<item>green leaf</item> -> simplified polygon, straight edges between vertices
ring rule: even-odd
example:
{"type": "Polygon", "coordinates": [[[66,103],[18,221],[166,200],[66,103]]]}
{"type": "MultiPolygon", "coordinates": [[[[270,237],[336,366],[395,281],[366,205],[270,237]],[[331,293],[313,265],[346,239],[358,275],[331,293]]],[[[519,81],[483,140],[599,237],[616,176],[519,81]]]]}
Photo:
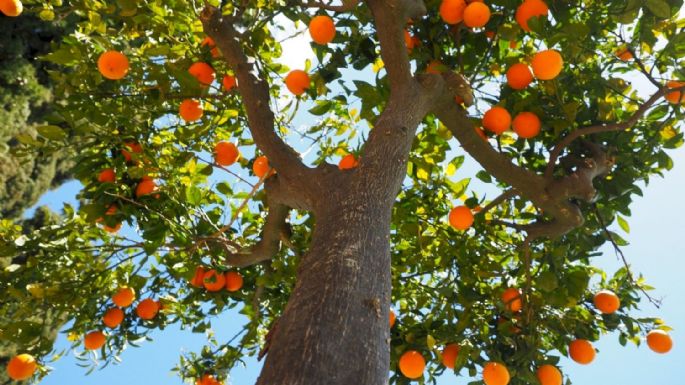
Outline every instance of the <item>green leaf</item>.
{"type": "Polygon", "coordinates": [[[62,140],[66,138],[67,134],[60,127],[52,125],[45,125],[36,127],[36,131],[42,136],[51,140],[62,140]]]}
{"type": "Polygon", "coordinates": [[[645,6],[656,16],[662,18],[669,18],[671,15],[671,11],[670,7],[666,1],[662,0],[646,0],[645,6]]]}
{"type": "Polygon", "coordinates": [[[624,218],[619,215],[617,215],[617,221],[621,229],[627,233],[631,232],[630,231],[630,228],[628,223],[624,218]]]}

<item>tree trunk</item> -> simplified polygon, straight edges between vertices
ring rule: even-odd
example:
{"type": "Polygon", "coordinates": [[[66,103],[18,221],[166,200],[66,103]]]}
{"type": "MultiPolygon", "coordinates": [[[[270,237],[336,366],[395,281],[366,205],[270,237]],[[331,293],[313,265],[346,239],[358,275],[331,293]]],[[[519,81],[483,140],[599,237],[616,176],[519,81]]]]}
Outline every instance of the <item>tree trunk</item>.
{"type": "Polygon", "coordinates": [[[287,306],[274,331],[268,355],[257,385],[272,385],[276,384],[377,385],[387,384],[389,371],[389,307],[391,284],[389,241],[391,210],[395,194],[389,190],[394,188],[395,183],[387,185],[380,192],[372,186],[362,184],[362,178],[352,178],[354,186],[344,185],[350,188],[326,198],[327,204],[316,213],[317,222],[310,249],[303,258],[298,269],[297,284],[287,306]]]}

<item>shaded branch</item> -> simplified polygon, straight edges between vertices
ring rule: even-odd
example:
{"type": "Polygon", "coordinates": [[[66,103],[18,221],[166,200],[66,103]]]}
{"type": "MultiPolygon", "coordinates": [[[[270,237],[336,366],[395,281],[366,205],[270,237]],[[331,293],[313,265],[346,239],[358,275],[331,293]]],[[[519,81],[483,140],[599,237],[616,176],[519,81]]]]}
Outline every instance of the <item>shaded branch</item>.
{"type": "Polygon", "coordinates": [[[359,4],[360,0],[343,0],[341,5],[333,5],[329,4],[333,1],[325,1],[327,2],[310,0],[306,1],[301,4],[306,7],[313,8],[318,8],[334,12],[347,12],[352,10],[359,4]]]}

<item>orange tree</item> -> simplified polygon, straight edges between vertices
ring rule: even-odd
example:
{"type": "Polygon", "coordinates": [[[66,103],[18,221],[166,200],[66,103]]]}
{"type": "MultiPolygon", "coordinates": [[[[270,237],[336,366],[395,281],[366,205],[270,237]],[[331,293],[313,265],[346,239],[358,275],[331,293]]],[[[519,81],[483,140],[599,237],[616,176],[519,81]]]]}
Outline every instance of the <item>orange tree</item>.
{"type": "MultiPolygon", "coordinates": [[[[105,363],[149,332],[176,323],[197,333],[209,329],[215,315],[237,306],[249,320],[234,341],[213,341],[202,351],[182,357],[177,369],[183,378],[203,384],[218,383],[248,354],[266,358],[257,384],[386,384],[431,379],[447,370],[488,384],[561,384],[557,360],[564,354],[585,365],[596,356],[591,343],[612,330],[623,344],[644,340],[657,352],[667,352],[673,344],[661,319],[631,317],[641,299],[655,302],[642,279],[625,266],[611,276],[591,264],[600,247],[609,242],[619,254],[626,241],[606,227],[615,222],[627,233],[631,200],[642,192],[638,186],[673,166],[665,150],[682,145],[684,32],[679,0],[623,1],[494,0],[482,2],[457,0],[231,1],[25,1],[23,12],[38,12],[44,19],[69,18],[78,23],[77,31],[56,44],[43,59],[63,67],[51,74],[66,102],[38,136],[18,136],[23,151],[60,152],[67,143],[78,143],[75,173],[84,186],[78,207],[65,207],[61,223],[28,232],[8,221],[2,222],[2,252],[26,263],[5,266],[0,286],[13,306],[2,306],[0,329],[39,359],[52,349],[41,337],[41,324],[24,318],[36,306],[49,307],[71,319],[67,331],[75,345],[98,351],[105,363]],[[312,21],[307,37],[318,64],[286,69],[280,39],[312,21]],[[478,186],[456,173],[468,155],[480,166],[478,186]],[[309,147],[290,145],[303,139],[309,147]],[[630,82],[643,84],[641,93],[630,82]]],[[[17,379],[33,375],[36,364],[23,355],[11,367],[17,379]]]]}

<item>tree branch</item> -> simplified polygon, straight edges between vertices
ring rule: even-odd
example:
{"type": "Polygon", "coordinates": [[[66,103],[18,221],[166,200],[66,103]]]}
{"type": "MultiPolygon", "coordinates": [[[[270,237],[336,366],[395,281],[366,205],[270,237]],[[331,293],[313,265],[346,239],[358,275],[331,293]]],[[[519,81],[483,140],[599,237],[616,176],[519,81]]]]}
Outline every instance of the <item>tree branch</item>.
{"type": "Polygon", "coordinates": [[[313,8],[318,8],[334,12],[347,12],[352,10],[359,4],[360,0],[343,0],[341,5],[330,5],[331,1],[330,0],[325,3],[321,1],[309,0],[311,1],[305,1],[302,5],[306,7],[313,8]]]}

